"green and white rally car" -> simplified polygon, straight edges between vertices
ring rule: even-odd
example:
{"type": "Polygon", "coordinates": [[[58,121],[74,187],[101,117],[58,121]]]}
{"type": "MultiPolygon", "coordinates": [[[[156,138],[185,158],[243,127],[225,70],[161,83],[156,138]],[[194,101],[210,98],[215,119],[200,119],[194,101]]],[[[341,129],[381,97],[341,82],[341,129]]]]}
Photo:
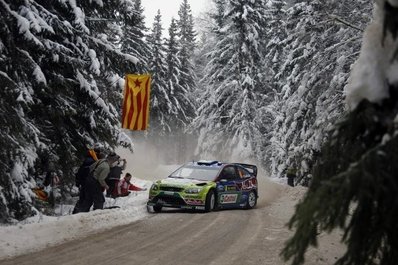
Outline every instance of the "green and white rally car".
{"type": "Polygon", "coordinates": [[[182,166],[168,176],[167,178],[155,181],[149,192],[149,199],[147,203],[147,207],[148,211],[160,212],[163,207],[190,209],[209,211],[218,209],[237,208],[243,208],[250,209],[256,206],[258,196],[257,173],[257,167],[253,165],[237,163],[224,163],[216,161],[199,161],[188,163],[182,166]]]}

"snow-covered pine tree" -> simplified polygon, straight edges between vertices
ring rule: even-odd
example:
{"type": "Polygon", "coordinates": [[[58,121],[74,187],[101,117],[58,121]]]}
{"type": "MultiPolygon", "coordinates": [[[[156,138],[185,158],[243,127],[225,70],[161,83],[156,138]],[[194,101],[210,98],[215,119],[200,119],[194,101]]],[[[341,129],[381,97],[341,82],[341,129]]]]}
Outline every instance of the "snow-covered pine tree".
{"type": "MultiPolygon", "coordinates": [[[[181,64],[181,70],[180,85],[192,94],[192,92],[196,90],[196,76],[193,64],[193,53],[195,49],[196,45],[196,34],[194,30],[194,26],[192,14],[190,6],[187,0],[183,0],[180,6],[179,13],[178,11],[179,17],[177,21],[178,31],[179,47],[178,58],[181,64]]],[[[194,113],[187,113],[191,118],[194,117],[194,113]]],[[[194,109],[189,108],[190,111],[194,111],[194,109]]],[[[192,103],[194,100],[192,98],[192,103]]]]}
{"type": "Polygon", "coordinates": [[[267,26],[266,30],[266,34],[268,41],[266,48],[266,52],[265,56],[270,65],[267,70],[269,71],[269,76],[273,79],[279,72],[279,66],[281,66],[281,60],[283,59],[284,51],[285,46],[283,42],[286,38],[286,16],[285,11],[286,1],[280,0],[267,0],[266,3],[267,26]]]}
{"type": "MultiPolygon", "coordinates": [[[[223,21],[223,16],[225,12],[221,7],[217,7],[221,2],[225,6],[226,0],[213,0],[214,6],[215,7],[207,12],[203,13],[195,20],[198,29],[198,33],[197,49],[196,49],[193,57],[197,80],[197,89],[193,92],[193,96],[197,102],[197,106],[201,106],[202,109],[205,104],[209,103],[209,99],[204,96],[204,93],[209,92],[205,77],[206,73],[210,70],[207,68],[210,56],[209,54],[213,51],[216,44],[216,33],[218,29],[222,28],[223,21]]],[[[202,120],[197,115],[195,119],[202,120]]],[[[195,120],[193,124],[197,123],[195,120]]],[[[191,123],[190,130],[192,127],[191,123]]]]}
{"type": "Polygon", "coordinates": [[[178,26],[179,32],[178,34],[180,39],[181,46],[182,46],[187,49],[187,54],[189,59],[192,54],[193,54],[196,44],[196,33],[194,29],[194,26],[192,13],[190,5],[187,0],[183,0],[178,11],[179,19],[176,21],[178,26]]]}
{"type": "Polygon", "coordinates": [[[277,92],[277,88],[281,86],[279,82],[280,80],[275,77],[279,74],[282,63],[285,57],[286,45],[285,41],[286,39],[286,14],[285,10],[286,6],[286,2],[282,0],[266,0],[266,19],[267,23],[265,33],[267,40],[268,40],[266,45],[265,50],[264,58],[268,67],[263,70],[267,71],[263,73],[266,79],[268,84],[271,86],[272,94],[276,94],[274,93],[277,92]]]}
{"type": "MultiPolygon", "coordinates": [[[[219,80],[212,76],[209,80],[209,75],[217,69],[221,68],[227,63],[220,59],[220,49],[214,47],[220,46],[219,41],[223,40],[225,34],[221,31],[226,22],[225,19],[226,0],[213,0],[215,9],[208,13],[206,17],[202,19],[201,25],[202,27],[200,32],[202,36],[200,40],[200,45],[198,45],[199,51],[197,57],[197,61],[195,65],[196,69],[199,67],[201,71],[201,80],[198,81],[198,85],[203,93],[208,93],[212,92],[208,89],[208,85],[219,80]],[[210,59],[214,59],[213,63],[209,64],[210,59]],[[210,65],[212,68],[208,69],[210,65]]],[[[200,94],[200,105],[204,104],[208,101],[204,95],[200,94]]]]}
{"type": "Polygon", "coordinates": [[[145,38],[148,30],[145,25],[144,9],[141,4],[141,0],[134,0],[134,3],[130,0],[121,0],[122,6],[120,13],[122,20],[122,25],[121,48],[122,52],[130,55],[136,57],[139,61],[135,70],[131,69],[130,73],[147,73],[149,68],[148,58],[150,53],[148,44],[145,38]]]}
{"type": "Polygon", "coordinates": [[[188,0],[182,0],[178,14],[180,18],[176,21],[178,30],[177,32],[179,45],[179,50],[177,56],[181,66],[180,71],[179,85],[188,93],[184,95],[187,99],[186,101],[183,97],[180,103],[189,122],[182,129],[178,138],[177,144],[179,160],[183,160],[186,155],[187,149],[187,145],[192,143],[197,138],[196,135],[187,135],[186,132],[187,126],[196,115],[196,104],[197,106],[196,98],[193,97],[193,93],[197,90],[196,79],[196,72],[193,63],[193,57],[196,46],[196,33],[194,29],[194,25],[192,13],[188,0]]]}
{"type": "Polygon", "coordinates": [[[226,38],[227,34],[224,28],[229,22],[225,17],[227,6],[227,0],[212,0],[215,8],[209,15],[210,25],[207,36],[207,40],[201,49],[206,51],[207,62],[204,67],[203,79],[199,81],[199,85],[202,89],[202,94],[199,99],[198,115],[191,125],[191,130],[199,132],[198,144],[196,153],[207,158],[214,158],[223,159],[218,152],[222,146],[224,131],[221,126],[225,125],[225,119],[222,118],[226,115],[226,109],[221,109],[218,105],[218,96],[216,96],[216,92],[224,80],[224,76],[228,76],[228,70],[227,65],[229,58],[225,53],[228,49],[228,45],[229,39],[226,38]]]}
{"type": "Polygon", "coordinates": [[[215,49],[209,55],[209,63],[206,69],[208,69],[204,79],[208,88],[201,102],[206,103],[199,108],[199,118],[195,121],[194,128],[200,132],[198,148],[199,154],[204,152],[221,157],[228,154],[228,159],[241,157],[246,158],[253,157],[254,143],[261,145],[261,140],[258,125],[255,121],[255,116],[259,95],[266,94],[266,84],[262,83],[263,50],[265,38],[264,31],[266,25],[265,16],[265,1],[238,1],[232,0],[227,2],[221,1],[216,1],[216,10],[215,49]]]}
{"type": "MultiPolygon", "coordinates": [[[[123,15],[127,8],[128,3],[132,4],[128,1],[123,0],[113,1],[104,1],[82,2],[82,7],[85,12],[85,23],[90,33],[90,37],[86,39],[89,45],[93,47],[95,51],[90,56],[97,57],[97,62],[93,63],[91,67],[95,70],[95,80],[94,84],[103,97],[107,99],[111,104],[108,105],[117,116],[121,115],[122,100],[122,91],[124,87],[124,77],[126,73],[137,72],[138,65],[143,63],[138,58],[129,53],[123,53],[121,50],[125,29],[131,21],[131,17],[123,15]]],[[[123,133],[123,138],[127,139],[123,133]]],[[[109,125],[101,122],[100,124],[109,125]]],[[[120,130],[118,127],[114,129],[120,130]]]]}
{"type": "Polygon", "coordinates": [[[152,76],[151,99],[150,124],[149,135],[153,137],[155,142],[161,136],[167,135],[172,131],[172,127],[170,123],[170,111],[172,108],[169,96],[167,77],[167,68],[165,56],[165,49],[162,34],[162,26],[160,9],[155,17],[151,33],[147,39],[150,47],[149,70],[152,76]]]}
{"type": "Polygon", "coordinates": [[[281,43],[285,50],[285,57],[280,62],[280,69],[276,77],[277,92],[276,101],[271,104],[275,117],[274,130],[269,151],[267,155],[271,162],[271,172],[273,176],[281,176],[287,167],[292,166],[299,168],[301,176],[306,176],[310,170],[316,155],[325,139],[327,131],[331,129],[332,124],[343,112],[342,100],[343,96],[342,90],[347,80],[351,65],[358,54],[361,30],[368,21],[370,4],[365,1],[361,1],[354,4],[350,1],[294,1],[297,2],[288,9],[286,22],[287,36],[281,43]]]}
{"type": "Polygon", "coordinates": [[[398,46],[398,24],[396,19],[398,15],[398,2],[389,0],[377,0],[375,6],[374,17],[364,34],[360,56],[353,69],[346,88],[347,102],[350,112],[338,123],[329,140],[323,147],[317,163],[314,168],[314,178],[306,195],[300,204],[296,207],[296,211],[289,224],[296,231],[283,250],[284,259],[292,259],[292,264],[305,264],[304,254],[310,245],[317,246],[317,235],[337,229],[343,232],[342,240],[347,246],[346,252],[334,263],[340,265],[365,265],[376,264],[385,265],[396,264],[398,259],[398,180],[397,176],[398,168],[398,128],[397,124],[398,110],[398,72],[396,67],[398,46]]]}
{"type": "MultiPolygon", "coordinates": [[[[39,130],[30,122],[30,118],[26,117],[25,110],[29,109],[33,103],[32,94],[34,93],[30,87],[21,85],[22,81],[20,75],[24,76],[27,71],[33,73],[32,68],[22,62],[30,59],[27,53],[20,49],[14,49],[17,45],[17,40],[11,36],[18,31],[17,24],[10,24],[9,21],[18,19],[14,17],[18,13],[13,13],[7,2],[1,1],[0,6],[0,50],[0,120],[1,124],[0,129],[0,145],[1,143],[0,158],[1,163],[0,170],[0,222],[3,223],[10,219],[10,216],[18,219],[22,218],[27,214],[31,214],[30,204],[31,200],[29,194],[25,194],[27,189],[18,187],[22,185],[29,187],[33,185],[28,181],[25,180],[18,171],[24,171],[27,175],[26,164],[33,167],[33,161],[37,158],[34,154],[35,148],[35,139],[38,139],[39,130]]],[[[21,18],[21,23],[27,22],[21,18]]]]}
{"type": "Polygon", "coordinates": [[[173,107],[170,111],[171,115],[175,116],[173,123],[173,127],[176,128],[177,126],[180,128],[185,126],[187,122],[187,118],[185,113],[183,109],[179,103],[179,99],[176,95],[176,93],[181,93],[182,90],[184,96],[188,93],[179,85],[180,73],[181,65],[178,59],[177,55],[179,48],[177,36],[177,26],[176,22],[174,18],[172,18],[171,23],[168,30],[169,36],[166,40],[166,54],[167,76],[167,83],[169,94],[173,107]]]}
{"type": "Polygon", "coordinates": [[[285,1],[279,0],[265,0],[264,25],[264,31],[263,35],[265,40],[262,54],[263,58],[263,66],[259,75],[259,83],[264,84],[264,91],[257,94],[257,109],[254,122],[256,123],[259,129],[259,133],[257,137],[257,143],[254,150],[257,160],[261,162],[266,168],[269,168],[269,161],[267,153],[270,147],[270,142],[269,140],[272,136],[273,127],[272,125],[275,120],[275,113],[273,107],[278,94],[277,89],[280,85],[279,80],[275,78],[279,72],[281,64],[281,60],[283,60],[285,48],[283,42],[286,38],[286,34],[285,21],[286,17],[285,12],[286,5],[285,1]]]}
{"type": "Polygon", "coordinates": [[[194,104],[189,96],[189,92],[186,87],[181,84],[183,77],[182,78],[183,72],[181,62],[178,56],[181,47],[178,38],[178,26],[175,19],[173,17],[168,31],[170,36],[166,40],[166,54],[167,76],[167,91],[169,92],[169,96],[171,109],[169,110],[170,120],[170,124],[172,127],[172,131],[169,137],[171,137],[171,143],[178,143],[178,145],[173,144],[168,148],[177,154],[177,160],[182,163],[185,155],[182,147],[186,145],[184,136],[187,125],[191,122],[194,111],[194,104]]]}
{"type": "MultiPolygon", "coordinates": [[[[110,1],[93,1],[77,4],[73,1],[16,1],[0,0],[0,8],[2,25],[0,42],[1,56],[0,75],[1,80],[0,99],[14,105],[0,113],[4,120],[2,131],[7,132],[9,136],[1,139],[5,142],[12,142],[4,145],[0,154],[2,159],[0,196],[1,222],[23,219],[34,213],[34,193],[30,190],[36,186],[36,177],[48,171],[51,164],[60,173],[63,184],[71,183],[73,178],[73,169],[79,157],[85,155],[85,147],[98,141],[112,147],[123,138],[119,126],[119,112],[108,99],[108,84],[117,77],[121,68],[133,65],[138,60],[120,53],[104,35],[96,34],[93,27],[87,23],[86,13],[91,18],[108,18],[110,1]]],[[[121,88],[119,83],[114,89],[121,88]]],[[[117,10],[117,6],[113,6],[113,11],[117,10]]]]}

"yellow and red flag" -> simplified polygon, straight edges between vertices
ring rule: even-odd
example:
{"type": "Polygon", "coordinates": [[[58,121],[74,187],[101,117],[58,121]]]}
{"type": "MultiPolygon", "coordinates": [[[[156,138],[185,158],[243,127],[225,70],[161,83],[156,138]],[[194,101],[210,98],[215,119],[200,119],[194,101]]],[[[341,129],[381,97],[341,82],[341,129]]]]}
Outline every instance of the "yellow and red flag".
{"type": "Polygon", "coordinates": [[[151,76],[147,74],[148,75],[141,75],[127,74],[125,78],[125,85],[123,106],[122,121],[122,128],[133,130],[146,130],[148,125],[149,119],[149,108],[150,94],[151,76]]]}

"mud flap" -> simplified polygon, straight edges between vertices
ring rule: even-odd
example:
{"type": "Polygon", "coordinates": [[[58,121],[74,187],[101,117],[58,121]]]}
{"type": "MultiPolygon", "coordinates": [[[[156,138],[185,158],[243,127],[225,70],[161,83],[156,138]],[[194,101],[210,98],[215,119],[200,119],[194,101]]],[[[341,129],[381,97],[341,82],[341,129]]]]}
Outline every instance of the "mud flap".
{"type": "Polygon", "coordinates": [[[147,212],[150,213],[154,213],[155,212],[153,208],[153,206],[148,205],[146,206],[147,208],[147,212]]]}

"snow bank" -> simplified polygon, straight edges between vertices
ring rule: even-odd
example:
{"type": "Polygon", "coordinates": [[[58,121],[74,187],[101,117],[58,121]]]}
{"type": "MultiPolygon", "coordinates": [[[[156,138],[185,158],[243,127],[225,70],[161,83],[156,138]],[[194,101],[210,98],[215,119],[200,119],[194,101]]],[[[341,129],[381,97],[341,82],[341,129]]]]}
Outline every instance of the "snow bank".
{"type": "MultiPolygon", "coordinates": [[[[148,197],[148,191],[132,192],[129,196],[115,199],[107,198],[105,203],[105,207],[114,206],[119,206],[119,209],[112,209],[55,217],[45,216],[40,214],[26,220],[17,225],[0,227],[0,259],[14,256],[36,251],[74,239],[87,236],[108,229],[118,226],[128,224],[137,220],[144,218],[148,215],[146,209],[146,204],[148,197]]],[[[151,182],[134,178],[132,181],[135,185],[149,189],[151,182]]],[[[67,208],[71,209],[73,206],[63,206],[64,209],[67,208]]]]}

